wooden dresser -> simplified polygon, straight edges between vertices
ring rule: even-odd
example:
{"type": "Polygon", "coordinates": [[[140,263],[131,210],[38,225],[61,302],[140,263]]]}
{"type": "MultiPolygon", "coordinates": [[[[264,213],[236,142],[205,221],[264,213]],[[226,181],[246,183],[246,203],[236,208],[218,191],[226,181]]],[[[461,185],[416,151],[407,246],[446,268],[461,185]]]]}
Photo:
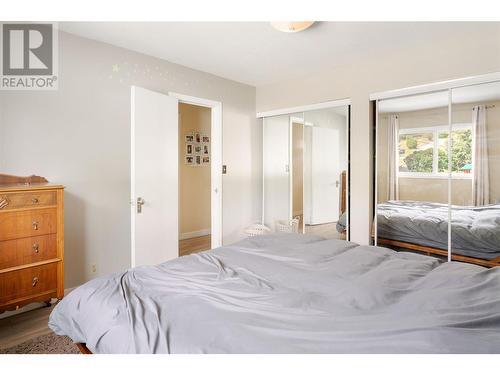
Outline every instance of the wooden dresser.
{"type": "Polygon", "coordinates": [[[15,309],[32,302],[41,302],[50,303],[51,298],[61,299],[64,294],[64,227],[63,208],[64,190],[63,186],[48,183],[42,176],[20,177],[0,175],[0,312],[15,309]]]}

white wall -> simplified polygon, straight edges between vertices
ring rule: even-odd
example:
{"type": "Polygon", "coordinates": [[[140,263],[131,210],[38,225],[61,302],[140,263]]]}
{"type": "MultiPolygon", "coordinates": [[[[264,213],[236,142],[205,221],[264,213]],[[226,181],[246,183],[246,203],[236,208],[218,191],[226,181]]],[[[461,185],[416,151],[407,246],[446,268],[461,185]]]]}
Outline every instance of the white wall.
{"type": "Polygon", "coordinates": [[[20,175],[37,174],[66,186],[65,203],[65,287],[72,287],[96,276],[129,268],[130,250],[130,86],[135,85],[165,93],[171,91],[223,102],[223,163],[227,165],[227,175],[223,175],[223,242],[229,243],[241,238],[243,228],[261,218],[261,165],[262,161],[261,130],[255,118],[255,88],[113,46],[60,32],[59,45],[59,90],[51,92],[18,91],[0,92],[0,172],[20,175]],[[92,274],[89,266],[97,263],[97,274],[92,274]]]}
{"type": "Polygon", "coordinates": [[[317,72],[309,76],[257,88],[257,112],[315,103],[344,98],[351,98],[351,239],[362,244],[369,243],[371,215],[370,211],[372,192],[372,151],[369,103],[369,94],[371,93],[438,81],[500,71],[500,23],[484,23],[477,26],[473,32],[460,33],[434,40],[434,44],[409,45],[408,48],[396,49],[390,54],[386,53],[371,59],[365,59],[340,68],[317,72]]]}

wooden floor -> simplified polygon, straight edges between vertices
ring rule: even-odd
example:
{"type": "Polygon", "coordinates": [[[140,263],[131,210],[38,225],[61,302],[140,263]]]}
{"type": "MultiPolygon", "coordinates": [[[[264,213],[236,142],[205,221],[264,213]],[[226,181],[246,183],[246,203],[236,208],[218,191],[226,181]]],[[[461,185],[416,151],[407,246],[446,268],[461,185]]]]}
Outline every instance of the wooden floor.
{"type": "Polygon", "coordinates": [[[211,235],[196,237],[179,241],[179,256],[187,255],[211,249],[211,235]]]}
{"type": "Polygon", "coordinates": [[[0,319],[0,349],[9,348],[36,337],[52,332],[48,326],[48,319],[54,305],[51,307],[44,307],[29,311],[19,314],[0,319]]]}

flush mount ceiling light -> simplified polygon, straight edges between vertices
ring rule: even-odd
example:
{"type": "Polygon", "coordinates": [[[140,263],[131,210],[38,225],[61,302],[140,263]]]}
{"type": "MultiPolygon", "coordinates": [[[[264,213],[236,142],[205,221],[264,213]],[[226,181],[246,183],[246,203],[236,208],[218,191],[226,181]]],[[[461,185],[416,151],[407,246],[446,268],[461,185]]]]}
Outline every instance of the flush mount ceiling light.
{"type": "Polygon", "coordinates": [[[313,22],[315,21],[303,21],[301,22],[270,22],[271,26],[280,31],[289,33],[293,33],[302,31],[308,28],[315,23],[313,22]]]}

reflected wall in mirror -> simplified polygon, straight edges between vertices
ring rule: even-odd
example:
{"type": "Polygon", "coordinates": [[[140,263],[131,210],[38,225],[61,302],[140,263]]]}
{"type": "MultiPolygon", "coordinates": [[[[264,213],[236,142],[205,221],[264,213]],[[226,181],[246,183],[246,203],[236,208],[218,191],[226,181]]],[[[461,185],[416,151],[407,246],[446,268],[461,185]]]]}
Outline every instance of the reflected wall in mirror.
{"type": "Polygon", "coordinates": [[[263,173],[263,223],[275,231],[288,231],[320,235],[327,238],[339,238],[346,239],[348,235],[348,145],[349,129],[348,106],[343,106],[299,113],[263,118],[263,173]]]}
{"type": "Polygon", "coordinates": [[[448,91],[427,94],[410,96],[394,99],[382,100],[378,104],[377,145],[377,201],[377,244],[399,249],[413,250],[416,246],[437,248],[444,257],[448,253],[448,191],[447,156],[443,154],[449,134],[448,107],[448,91]]]}

